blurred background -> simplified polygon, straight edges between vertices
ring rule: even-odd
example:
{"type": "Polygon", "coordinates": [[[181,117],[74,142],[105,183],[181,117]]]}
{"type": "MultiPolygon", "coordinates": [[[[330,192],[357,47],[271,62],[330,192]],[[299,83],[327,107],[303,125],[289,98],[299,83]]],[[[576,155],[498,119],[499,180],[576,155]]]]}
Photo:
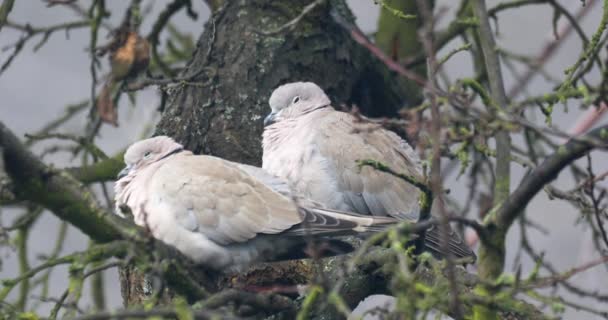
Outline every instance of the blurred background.
{"type": "MultiPolygon", "coordinates": [[[[68,106],[80,103],[90,96],[91,84],[89,54],[86,50],[89,39],[88,29],[56,33],[37,51],[33,50],[37,40],[30,41],[0,78],[0,119],[19,136],[36,132],[63,114],[68,106]]],[[[591,235],[582,224],[578,224],[579,211],[563,202],[549,200],[545,193],[540,193],[527,208],[528,218],[548,232],[543,232],[533,228],[529,229],[529,239],[558,270],[564,271],[599,257],[591,241],[591,235]]],[[[150,135],[158,117],[159,95],[154,86],[137,93],[137,99],[132,102],[123,97],[119,105],[119,127],[103,125],[97,145],[108,155],[113,155],[135,141],[150,135]]],[[[553,38],[553,12],[545,6],[527,6],[524,10],[508,10],[498,16],[500,28],[496,38],[499,44],[519,54],[537,56],[547,41],[553,38]]],[[[16,1],[11,16],[12,21],[40,26],[52,25],[73,20],[78,17],[73,11],[61,6],[48,7],[41,1],[16,1]]],[[[28,258],[32,266],[37,265],[41,255],[47,255],[54,250],[60,222],[52,214],[45,214],[37,221],[29,237],[28,258]]],[[[562,78],[564,69],[574,63],[581,52],[582,42],[572,35],[548,62],[545,67],[551,77],[562,78]]],[[[349,5],[356,16],[359,27],[368,35],[376,31],[380,7],[371,0],[349,0],[349,5]]],[[[195,43],[210,13],[203,1],[193,1],[193,8],[199,15],[195,22],[182,9],[173,20],[176,28],[191,35],[195,43]]],[[[533,270],[535,262],[526,255],[517,255],[520,245],[519,227],[514,226],[508,236],[507,271],[514,272],[520,268],[524,275],[533,270]]],[[[572,282],[591,290],[605,290],[608,280],[608,266],[600,265],[573,278],[572,282]]],[[[445,72],[450,78],[471,77],[473,68],[467,53],[458,53],[446,63],[445,72]]],[[[577,104],[555,106],[553,126],[566,130],[578,119],[582,112],[577,104]]],[[[117,269],[105,271],[106,302],[109,307],[118,307],[122,305],[117,269]]],[[[1,260],[0,278],[5,279],[19,275],[16,250],[1,246],[0,256],[1,260]]],[[[86,249],[89,241],[78,230],[69,227],[61,252],[66,253],[86,249]]],[[[67,286],[67,267],[58,267],[51,274],[48,296],[59,296],[67,286]]],[[[445,182],[454,199],[464,199],[467,195],[468,186],[466,177],[458,178],[455,171],[445,182]]],[[[598,26],[601,15],[601,2],[586,3],[595,6],[580,23],[587,36],[592,34],[598,26]]],[[[44,161],[62,167],[80,164],[81,159],[66,152],[45,154],[44,161]]],[[[81,134],[87,121],[87,110],[63,125],[61,133],[81,134]]],[[[525,94],[536,95],[552,91],[554,85],[538,74],[528,87],[525,94]]],[[[446,14],[438,21],[440,29],[453,18],[456,2],[444,0],[436,2],[436,11],[446,7],[446,14]]],[[[5,28],[0,34],[0,47],[5,48],[19,39],[21,32],[5,28]]],[[[596,173],[608,170],[606,154],[595,152],[593,160],[596,173]]],[[[143,6],[150,10],[149,17],[155,17],[166,5],[166,1],[149,1],[143,6]]],[[[588,313],[568,308],[564,319],[596,319],[588,313]]],[[[569,173],[564,173],[555,181],[555,186],[566,189],[574,185],[569,173]]],[[[0,217],[3,224],[12,222],[19,211],[15,209],[2,209],[0,217]]],[[[107,1],[110,12],[124,12],[128,1],[107,1]]],[[[520,166],[513,164],[512,188],[516,186],[525,172],[520,166]]],[[[507,89],[516,85],[514,74],[507,68],[502,68],[507,89]]],[[[573,13],[581,8],[581,1],[561,0],[561,4],[573,13]]],[[[463,44],[458,39],[438,53],[438,57],[463,44]]],[[[32,148],[38,154],[46,153],[49,143],[42,142],[32,148]]],[[[12,51],[3,49],[0,53],[0,62],[4,63],[12,51]]],[[[143,21],[141,28],[145,33],[149,30],[153,19],[143,21]]],[[[111,17],[110,22],[116,27],[122,18],[119,14],[111,17]]],[[[575,300],[579,298],[561,290],[557,292],[575,300]]],[[[107,31],[103,30],[99,42],[105,43],[107,31]]],[[[39,310],[48,309],[51,304],[42,302],[39,310]]],[[[86,307],[89,302],[86,290],[82,307],[86,307]]],[[[538,112],[536,121],[541,124],[545,118],[538,112]]],[[[491,7],[501,2],[490,0],[487,7],[491,7]]],[[[520,73],[526,69],[522,66],[514,66],[520,73]]],[[[102,59],[105,70],[109,70],[106,59],[102,59]]],[[[521,143],[521,137],[515,136],[514,143],[521,143]]],[[[81,1],[86,8],[90,1],[81,1]]],[[[600,302],[584,301],[592,305],[600,302]]],[[[580,165],[587,165],[584,158],[580,165]]]]}

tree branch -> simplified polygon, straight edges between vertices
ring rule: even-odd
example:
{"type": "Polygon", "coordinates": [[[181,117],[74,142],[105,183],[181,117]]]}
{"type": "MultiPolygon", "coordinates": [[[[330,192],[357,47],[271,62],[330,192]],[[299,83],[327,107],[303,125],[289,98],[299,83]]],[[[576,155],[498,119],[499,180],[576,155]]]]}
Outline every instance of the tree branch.
{"type": "Polygon", "coordinates": [[[3,1],[2,5],[0,5],[0,31],[2,28],[7,20],[7,18],[12,9],[14,4],[14,0],[5,0],[7,1],[3,1]]]}
{"type": "Polygon", "coordinates": [[[593,130],[581,139],[574,139],[559,147],[556,153],[547,158],[544,162],[527,174],[514,192],[508,197],[495,214],[493,221],[502,228],[508,228],[536,194],[547,184],[557,177],[562,169],[577,159],[585,155],[598,145],[589,141],[604,141],[608,147],[608,124],[599,128],[593,130]]]}
{"type": "MultiPolygon", "coordinates": [[[[485,0],[474,0],[473,4],[475,15],[479,21],[479,32],[486,70],[489,82],[491,96],[494,102],[498,106],[499,110],[494,110],[495,112],[506,111],[508,104],[500,63],[492,30],[490,26],[489,19],[485,4],[485,0]]],[[[495,203],[500,203],[509,195],[510,175],[510,156],[511,150],[509,133],[505,130],[496,133],[497,154],[496,159],[496,178],[494,199],[495,197],[495,203]]]]}
{"type": "MultiPolygon", "coordinates": [[[[68,173],[45,166],[40,160],[24,147],[18,139],[4,124],[0,121],[0,144],[6,172],[13,182],[15,196],[19,199],[34,202],[52,211],[57,217],[70,223],[95,241],[103,243],[115,240],[128,240],[137,244],[138,254],[136,258],[140,263],[151,259],[149,245],[154,247],[154,253],[164,258],[173,257],[177,253],[162,243],[151,238],[142,229],[123,219],[101,208],[92,195],[83,185],[68,173]]],[[[198,286],[193,275],[188,272],[188,268],[182,263],[188,259],[170,259],[169,263],[163,267],[161,271],[169,284],[179,293],[193,300],[199,299],[207,295],[204,289],[198,286]]]]}
{"type": "MultiPolygon", "coordinates": [[[[485,0],[473,0],[472,5],[474,14],[479,21],[479,40],[483,54],[486,74],[488,78],[493,104],[487,106],[492,114],[496,114],[506,111],[508,104],[496,45],[490,23],[485,0]],[[497,104],[497,108],[492,107],[497,104]]],[[[498,278],[504,268],[505,250],[504,245],[507,228],[498,230],[488,241],[481,241],[478,264],[480,278],[487,281],[498,278]]],[[[494,190],[494,205],[501,203],[509,196],[510,190],[511,139],[509,131],[501,130],[496,133],[496,160],[494,190]]],[[[474,307],[475,319],[497,319],[497,312],[480,303],[474,307]]],[[[477,293],[484,296],[492,296],[491,289],[481,284],[477,289],[477,293]]]]}
{"type": "Polygon", "coordinates": [[[124,152],[122,152],[113,157],[102,160],[87,166],[66,168],[65,170],[82,183],[87,184],[98,182],[112,181],[115,180],[118,173],[124,166],[123,158],[124,152]]]}
{"type": "MultiPolygon", "coordinates": [[[[340,278],[344,277],[341,281],[346,284],[339,291],[339,295],[348,306],[353,308],[367,296],[375,294],[388,294],[395,293],[395,278],[398,273],[394,269],[399,267],[395,251],[391,249],[379,248],[377,247],[350,259],[355,259],[349,271],[345,276],[344,271],[340,264],[340,260],[334,259],[324,270],[331,270],[329,274],[329,280],[334,283],[338,282],[340,278]]],[[[498,310],[500,319],[546,319],[545,315],[538,309],[532,305],[520,300],[499,301],[473,293],[473,287],[481,281],[474,275],[468,273],[462,268],[456,268],[456,280],[459,284],[460,293],[462,299],[465,316],[471,315],[472,303],[490,304],[498,310]]],[[[441,286],[446,285],[446,269],[440,269],[438,273],[432,266],[425,266],[421,264],[416,270],[414,275],[420,284],[424,286],[441,286]]],[[[324,308],[314,314],[320,318],[332,318],[327,315],[334,315],[329,308],[324,308]]],[[[440,310],[453,316],[453,310],[440,310]]],[[[441,305],[449,306],[447,302],[441,305]]],[[[446,302],[449,297],[445,296],[446,302]]]]}
{"type": "MultiPolygon", "coordinates": [[[[114,240],[128,240],[134,244],[136,262],[150,264],[149,253],[153,252],[156,256],[167,258],[176,254],[173,250],[169,254],[167,246],[142,234],[141,229],[100,208],[82,184],[65,172],[51,169],[45,166],[19,142],[17,138],[0,122],[0,142],[7,171],[15,183],[15,193],[19,199],[32,201],[44,206],[53,211],[56,215],[72,224],[96,241],[107,242],[114,240]]],[[[395,255],[385,249],[376,249],[362,258],[356,265],[353,272],[349,274],[345,280],[348,284],[340,293],[349,306],[354,306],[364,297],[373,293],[390,293],[390,280],[394,272],[388,267],[395,255]]],[[[208,295],[192,280],[197,278],[184,263],[188,259],[168,259],[168,264],[164,265],[161,270],[170,287],[192,300],[200,299],[208,295]]],[[[288,301],[282,298],[228,291],[217,295],[212,299],[205,302],[211,306],[228,299],[241,301],[246,304],[265,305],[268,312],[277,312],[281,310],[292,310],[288,301]]],[[[470,285],[476,282],[474,276],[461,272],[459,279],[470,285]]],[[[334,270],[336,277],[343,272],[342,265],[335,263],[325,270],[334,270]]],[[[124,315],[134,316],[138,311],[125,311],[124,315]]],[[[432,270],[420,271],[429,273],[428,280],[433,280],[432,270]]],[[[91,318],[87,316],[83,319],[103,319],[104,313],[99,313],[100,318],[91,318]]],[[[118,250],[119,256],[125,255],[125,251],[118,250]]],[[[418,227],[429,227],[430,223],[422,224],[418,227]]]]}

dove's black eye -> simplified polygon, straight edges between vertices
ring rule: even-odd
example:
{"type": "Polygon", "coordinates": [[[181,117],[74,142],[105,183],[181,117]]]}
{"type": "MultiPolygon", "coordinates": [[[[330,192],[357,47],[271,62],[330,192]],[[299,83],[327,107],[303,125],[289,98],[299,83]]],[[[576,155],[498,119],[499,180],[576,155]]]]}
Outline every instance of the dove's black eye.
{"type": "Polygon", "coordinates": [[[298,102],[299,102],[300,98],[301,97],[298,96],[294,97],[292,103],[294,104],[298,102]]]}
{"type": "Polygon", "coordinates": [[[144,158],[146,158],[150,156],[151,155],[151,151],[146,151],[144,154],[144,158]]]}

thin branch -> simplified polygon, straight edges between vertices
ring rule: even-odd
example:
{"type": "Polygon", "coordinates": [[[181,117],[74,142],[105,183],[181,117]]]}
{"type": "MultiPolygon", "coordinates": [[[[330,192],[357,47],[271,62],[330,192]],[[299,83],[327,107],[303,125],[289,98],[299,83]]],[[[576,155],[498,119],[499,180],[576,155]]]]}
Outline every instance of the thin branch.
{"type": "MultiPolygon", "coordinates": [[[[583,156],[596,147],[596,144],[580,139],[570,141],[557,149],[557,152],[550,156],[542,163],[527,174],[514,192],[504,201],[495,214],[494,222],[503,228],[508,228],[527,205],[530,201],[544,186],[557,177],[561,170],[577,159],[583,156]]],[[[582,138],[590,138],[593,140],[599,140],[604,142],[604,146],[608,146],[608,125],[593,130],[582,138]]]]}
{"type": "Polygon", "coordinates": [[[44,0],[42,1],[47,3],[47,7],[51,7],[57,5],[69,5],[77,1],[78,0],[44,0]]]}
{"type": "Polygon", "coordinates": [[[541,278],[534,281],[530,283],[525,285],[522,289],[532,289],[545,287],[549,286],[553,286],[561,283],[576,275],[586,271],[594,267],[604,263],[608,262],[608,256],[604,256],[597,259],[571,269],[563,273],[548,277],[541,278]]]}
{"type": "MultiPolygon", "coordinates": [[[[439,223],[438,228],[440,232],[440,248],[446,253],[445,258],[447,267],[446,271],[450,292],[450,298],[449,305],[453,318],[463,318],[463,311],[459,295],[459,286],[456,280],[455,269],[455,264],[452,257],[449,253],[449,241],[450,228],[442,192],[443,188],[441,174],[441,119],[438,98],[435,94],[431,94],[429,98],[431,107],[431,124],[430,133],[432,141],[431,154],[431,163],[430,184],[433,194],[437,196],[436,204],[439,209],[439,223]]],[[[427,55],[428,76],[427,87],[430,92],[436,92],[436,77],[439,67],[432,37],[435,22],[432,11],[425,0],[417,0],[418,13],[423,18],[422,26],[418,32],[420,41],[427,55]]],[[[430,211],[425,217],[421,213],[420,219],[426,219],[430,218],[430,211]]]]}
{"type": "Polygon", "coordinates": [[[318,6],[324,3],[327,0],[316,0],[305,6],[298,16],[292,20],[279,27],[278,28],[266,31],[256,31],[263,35],[268,36],[275,35],[285,31],[292,31],[297,25],[307,14],[313,10],[318,6]]]}
{"type": "Polygon", "coordinates": [[[3,26],[22,31],[25,33],[17,42],[10,46],[3,48],[4,49],[13,47],[13,51],[10,55],[4,62],[0,68],[0,75],[9,67],[12,62],[24,47],[27,42],[35,36],[42,34],[42,39],[35,45],[34,50],[38,49],[45,44],[53,33],[60,30],[64,30],[68,31],[71,29],[88,27],[90,22],[86,20],[84,21],[79,21],[64,23],[47,27],[33,27],[28,24],[24,25],[19,24],[6,20],[3,26]]]}
{"type": "Polygon", "coordinates": [[[365,35],[357,26],[350,23],[335,10],[331,8],[330,14],[333,20],[341,27],[350,33],[351,37],[358,43],[369,50],[371,54],[372,54],[382,61],[389,69],[415,82],[421,86],[426,88],[426,79],[420,76],[416,73],[405,68],[400,64],[389,57],[371,41],[365,35]]]}
{"type": "Polygon", "coordinates": [[[80,137],[75,135],[68,134],[54,133],[46,133],[48,134],[35,135],[31,134],[27,134],[24,136],[32,142],[49,139],[53,139],[66,140],[74,142],[79,145],[79,148],[82,148],[89,152],[95,159],[101,159],[103,160],[108,159],[108,156],[91,141],[90,141],[84,137],[80,137]]]}
{"type": "Polygon", "coordinates": [[[0,31],[6,22],[9,14],[12,10],[14,4],[14,0],[4,0],[0,6],[0,31]]]}
{"type": "Polygon", "coordinates": [[[151,45],[152,57],[164,74],[172,76],[173,73],[167,64],[162,59],[158,51],[159,39],[160,34],[167,24],[172,16],[179,11],[182,7],[187,6],[189,14],[194,14],[190,8],[191,4],[191,0],[175,0],[167,5],[167,7],[159,14],[157,19],[153,25],[152,29],[146,38],[151,45]]]}
{"type": "Polygon", "coordinates": [[[120,170],[124,167],[124,163],[122,160],[124,152],[120,152],[116,156],[99,161],[92,164],[79,167],[74,167],[66,168],[65,170],[82,183],[87,184],[98,182],[114,181],[120,170]]]}
{"type": "Polygon", "coordinates": [[[566,78],[562,84],[557,90],[560,91],[569,88],[578,77],[577,72],[585,61],[591,60],[595,57],[597,52],[600,48],[600,41],[608,25],[608,4],[604,0],[602,13],[601,20],[597,29],[594,33],[590,41],[581,55],[573,65],[565,70],[566,78]]]}
{"type": "MultiPolygon", "coordinates": [[[[478,27],[478,23],[471,16],[463,15],[462,16],[458,16],[442,31],[436,33],[436,40],[435,42],[437,50],[440,50],[450,42],[458,37],[463,35],[470,28],[478,27]]],[[[529,5],[535,5],[547,3],[550,0],[518,0],[499,4],[488,10],[488,15],[492,17],[496,17],[498,13],[511,9],[529,5]]],[[[406,66],[407,68],[411,68],[425,62],[426,58],[423,51],[420,54],[407,61],[406,66]]]]}
{"type": "Polygon", "coordinates": [[[17,277],[13,279],[6,279],[2,281],[3,288],[0,292],[0,300],[4,300],[14,287],[17,284],[26,281],[40,272],[49,269],[54,266],[71,263],[86,257],[85,261],[93,261],[102,257],[108,257],[124,253],[128,244],[124,242],[119,241],[117,242],[111,242],[107,244],[97,245],[92,249],[82,252],[77,252],[66,256],[53,259],[33,268],[27,270],[17,277]]]}
{"type": "MultiPolygon", "coordinates": [[[[523,76],[519,77],[512,88],[509,91],[508,97],[515,98],[527,86],[534,76],[553,55],[558,52],[558,49],[565,41],[575,28],[584,41],[586,40],[585,35],[576,23],[576,21],[580,20],[591,11],[595,4],[595,0],[590,0],[587,4],[581,7],[576,13],[574,17],[569,17],[570,23],[566,25],[561,24],[557,31],[556,35],[558,39],[553,39],[545,44],[535,59],[535,67],[527,69],[523,76]]],[[[562,14],[568,11],[561,10],[562,14]]],[[[554,3],[554,5],[559,5],[558,3],[554,3]]]]}
{"type": "MultiPolygon", "coordinates": [[[[490,25],[489,19],[484,0],[475,0],[473,3],[475,14],[479,21],[479,28],[480,40],[483,52],[485,65],[490,87],[490,93],[494,102],[503,112],[507,108],[508,102],[503,81],[499,58],[496,49],[496,45],[490,25]]],[[[509,133],[504,131],[496,133],[496,160],[496,177],[497,181],[494,195],[495,203],[499,203],[505,199],[509,194],[510,168],[510,160],[511,146],[509,133]]]]}
{"type": "Polygon", "coordinates": [[[249,305],[265,311],[274,312],[284,311],[286,310],[295,311],[295,306],[291,300],[283,296],[274,294],[258,294],[232,289],[227,289],[211,296],[201,303],[203,309],[216,309],[224,306],[231,302],[234,303],[249,305]]]}
{"type": "MultiPolygon", "coordinates": [[[[508,102],[505,91],[498,52],[496,50],[496,45],[490,23],[485,0],[472,0],[473,13],[479,21],[479,40],[483,54],[486,75],[488,79],[492,104],[487,106],[492,114],[498,114],[507,110],[508,102]],[[493,108],[495,103],[498,108],[493,108]]],[[[493,196],[494,204],[500,203],[509,196],[510,189],[511,141],[509,132],[504,129],[496,133],[496,158],[494,192],[493,196]]],[[[494,234],[490,243],[482,242],[479,253],[479,273],[482,280],[489,281],[496,279],[501,273],[504,266],[504,241],[507,227],[494,234]]],[[[474,318],[485,319],[497,319],[496,311],[482,305],[475,305],[474,310],[474,318]]],[[[492,295],[491,289],[485,286],[479,286],[478,291],[487,295],[492,295]]]]}

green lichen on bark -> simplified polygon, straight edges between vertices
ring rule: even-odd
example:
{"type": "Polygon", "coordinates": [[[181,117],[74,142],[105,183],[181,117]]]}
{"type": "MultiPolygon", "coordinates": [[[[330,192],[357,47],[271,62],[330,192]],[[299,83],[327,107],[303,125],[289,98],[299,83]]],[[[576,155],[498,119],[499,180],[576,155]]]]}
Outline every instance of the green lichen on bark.
{"type": "MultiPolygon", "coordinates": [[[[424,53],[424,49],[419,39],[418,30],[422,22],[416,2],[412,0],[384,0],[380,2],[380,16],[378,22],[378,28],[375,36],[376,44],[386,54],[394,60],[399,61],[408,61],[424,53]]],[[[422,93],[419,86],[408,82],[404,82],[407,92],[418,101],[422,93]]],[[[426,64],[422,63],[414,67],[412,70],[423,78],[427,77],[426,64]]],[[[432,8],[434,1],[430,1],[428,6],[432,8]]]]}
{"type": "MultiPolygon", "coordinates": [[[[505,255],[505,236],[504,231],[490,224],[485,226],[488,230],[487,235],[484,239],[484,244],[479,248],[477,261],[478,269],[478,274],[480,278],[485,280],[494,279],[497,274],[501,274],[503,270],[505,255]]],[[[473,308],[474,320],[493,319],[497,315],[496,311],[484,304],[476,304],[473,308]]],[[[491,298],[496,292],[488,288],[486,284],[478,284],[473,292],[481,297],[491,298]]]]}
{"type": "Polygon", "coordinates": [[[125,165],[123,161],[123,154],[122,152],[115,156],[99,161],[87,166],[81,167],[68,168],[67,171],[75,178],[84,184],[88,184],[96,182],[110,181],[114,181],[117,175],[125,165]]]}

